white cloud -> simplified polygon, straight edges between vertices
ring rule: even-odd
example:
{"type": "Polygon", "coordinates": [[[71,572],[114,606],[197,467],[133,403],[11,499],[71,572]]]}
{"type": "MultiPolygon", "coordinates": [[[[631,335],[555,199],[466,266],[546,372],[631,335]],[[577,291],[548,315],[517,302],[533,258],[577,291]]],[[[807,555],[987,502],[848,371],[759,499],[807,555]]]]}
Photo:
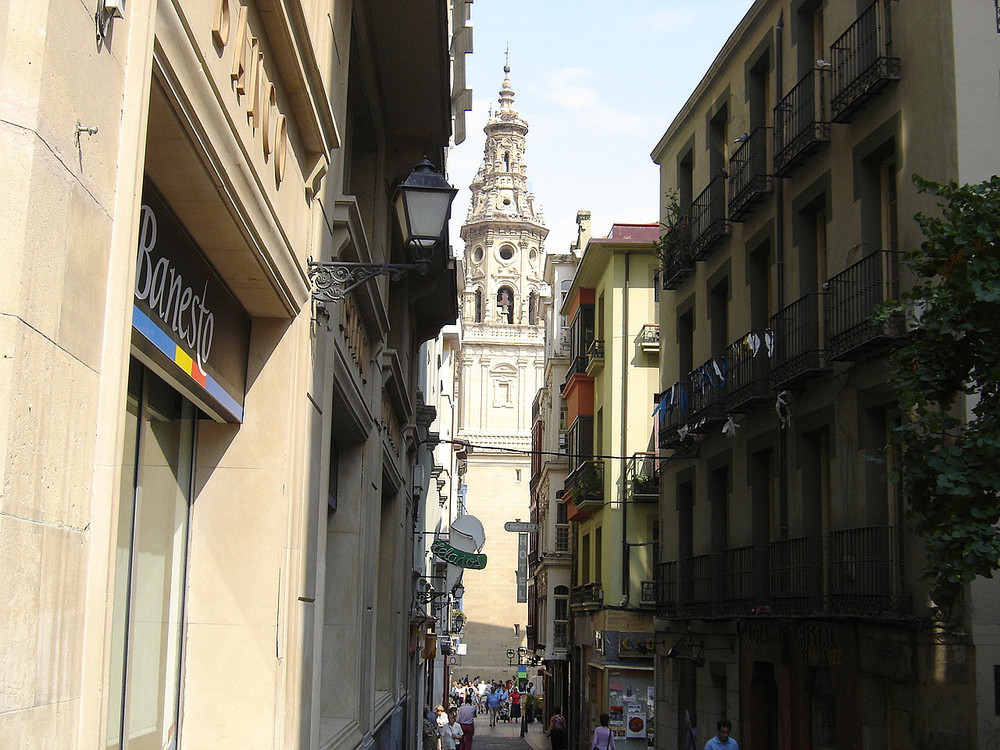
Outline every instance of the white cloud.
{"type": "Polygon", "coordinates": [[[649,18],[647,27],[658,33],[669,33],[681,30],[692,25],[695,19],[695,14],[688,10],[669,9],[655,12],[649,18]]]}
{"type": "Polygon", "coordinates": [[[542,96],[562,109],[561,115],[571,117],[573,129],[586,129],[596,134],[618,133],[644,137],[651,133],[655,119],[630,109],[622,109],[602,100],[598,92],[590,83],[595,73],[584,68],[570,67],[553,71],[544,77],[542,96]]]}

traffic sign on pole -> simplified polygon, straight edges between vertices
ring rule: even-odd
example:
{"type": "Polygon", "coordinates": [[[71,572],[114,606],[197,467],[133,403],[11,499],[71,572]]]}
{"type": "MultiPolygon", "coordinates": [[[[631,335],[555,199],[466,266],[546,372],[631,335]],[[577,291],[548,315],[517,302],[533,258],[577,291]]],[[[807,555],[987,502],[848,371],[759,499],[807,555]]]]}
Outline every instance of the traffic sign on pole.
{"type": "Polygon", "coordinates": [[[539,531],[539,524],[531,522],[510,521],[505,523],[504,527],[506,531],[518,533],[534,533],[539,531]]]}

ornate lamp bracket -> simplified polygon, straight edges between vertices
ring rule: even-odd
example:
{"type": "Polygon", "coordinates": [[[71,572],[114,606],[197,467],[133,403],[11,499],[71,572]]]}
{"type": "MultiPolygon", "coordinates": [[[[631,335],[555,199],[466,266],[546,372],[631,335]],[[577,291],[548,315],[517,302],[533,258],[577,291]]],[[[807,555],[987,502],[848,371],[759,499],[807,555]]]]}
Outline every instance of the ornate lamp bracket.
{"type": "Polygon", "coordinates": [[[320,302],[338,302],[359,286],[380,275],[387,275],[394,281],[401,279],[404,273],[409,270],[426,271],[426,265],[421,263],[407,264],[381,264],[354,262],[324,261],[315,261],[310,258],[308,262],[308,276],[313,300],[320,302]]]}

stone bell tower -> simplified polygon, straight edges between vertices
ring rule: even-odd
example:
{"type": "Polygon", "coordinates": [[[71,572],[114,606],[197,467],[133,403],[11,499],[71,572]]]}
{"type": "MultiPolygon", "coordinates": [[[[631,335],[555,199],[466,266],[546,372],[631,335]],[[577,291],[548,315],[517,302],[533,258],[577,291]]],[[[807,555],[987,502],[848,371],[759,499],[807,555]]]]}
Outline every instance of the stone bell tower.
{"type": "Polygon", "coordinates": [[[460,235],[464,242],[464,286],[461,292],[462,342],[459,367],[457,436],[475,445],[512,449],[511,453],[474,447],[467,462],[465,510],[481,519],[486,532],[487,568],[480,571],[466,570],[463,609],[468,619],[463,639],[469,651],[453,669],[459,676],[479,674],[487,679],[513,676],[506,651],[525,644],[527,620],[527,535],[504,531],[505,521],[528,520],[532,402],[544,379],[544,324],[540,312],[540,299],[549,293],[543,280],[544,241],[548,231],[527,185],[525,150],[528,125],[515,109],[509,66],[505,66],[498,109],[492,113],[484,129],[486,137],[483,161],[470,187],[471,205],[460,235]]]}

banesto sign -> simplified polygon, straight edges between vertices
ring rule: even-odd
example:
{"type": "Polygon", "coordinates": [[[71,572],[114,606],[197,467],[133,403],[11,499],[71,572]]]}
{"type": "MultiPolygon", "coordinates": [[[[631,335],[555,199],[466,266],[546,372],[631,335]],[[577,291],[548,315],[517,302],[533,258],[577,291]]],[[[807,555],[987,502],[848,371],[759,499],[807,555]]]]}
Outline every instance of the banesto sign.
{"type": "Polygon", "coordinates": [[[485,569],[487,561],[487,556],[457,549],[448,543],[442,540],[437,540],[431,544],[431,552],[449,564],[468,569],[480,570],[485,569]]]}

